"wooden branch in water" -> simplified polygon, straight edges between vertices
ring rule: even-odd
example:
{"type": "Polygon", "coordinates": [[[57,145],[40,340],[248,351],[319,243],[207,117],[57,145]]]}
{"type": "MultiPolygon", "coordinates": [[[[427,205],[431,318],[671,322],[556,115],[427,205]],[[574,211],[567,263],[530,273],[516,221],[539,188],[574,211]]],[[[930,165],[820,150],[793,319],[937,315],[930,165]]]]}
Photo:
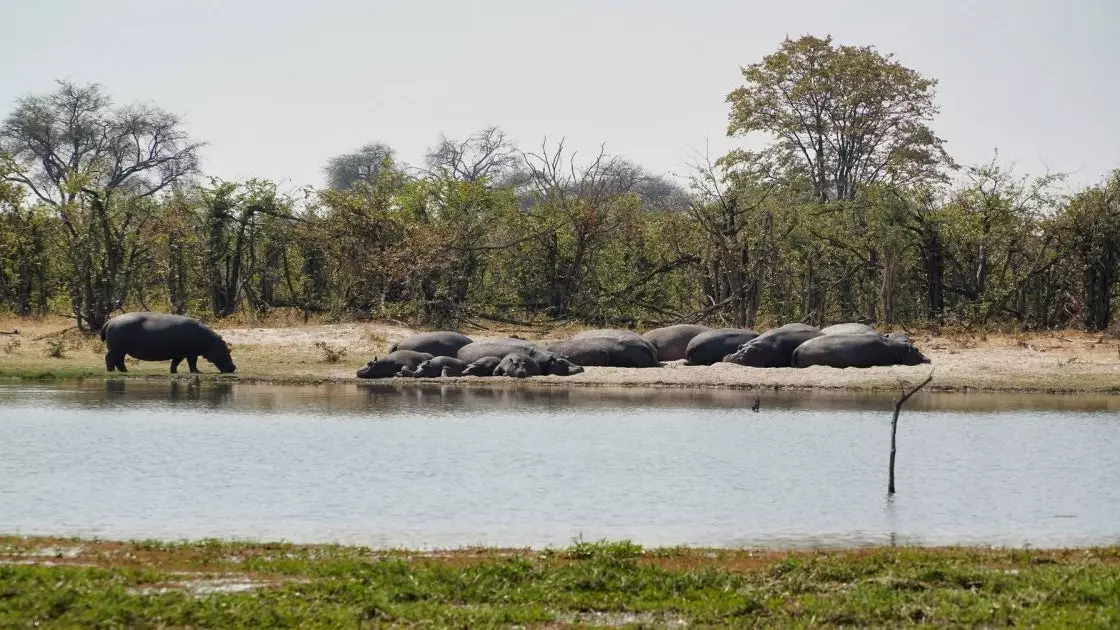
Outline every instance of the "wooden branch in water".
{"type": "Polygon", "coordinates": [[[902,406],[912,395],[916,393],[933,380],[933,369],[926,378],[926,379],[909,391],[903,389],[901,397],[896,401],[891,426],[890,456],[889,461],[889,472],[888,495],[895,494],[895,472],[896,450],[896,440],[898,419],[902,406]]]}

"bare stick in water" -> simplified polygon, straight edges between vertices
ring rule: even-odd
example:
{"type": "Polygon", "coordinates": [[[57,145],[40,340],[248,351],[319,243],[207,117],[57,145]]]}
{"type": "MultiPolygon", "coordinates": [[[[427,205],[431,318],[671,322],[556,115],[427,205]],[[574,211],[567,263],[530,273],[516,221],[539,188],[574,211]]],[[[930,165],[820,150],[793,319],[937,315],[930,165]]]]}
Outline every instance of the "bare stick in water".
{"type": "Polygon", "coordinates": [[[901,397],[896,401],[891,426],[891,440],[889,464],[889,472],[888,495],[895,494],[895,472],[896,450],[896,440],[898,419],[902,406],[911,396],[919,391],[933,379],[933,369],[923,382],[907,392],[903,386],[901,397]]]}

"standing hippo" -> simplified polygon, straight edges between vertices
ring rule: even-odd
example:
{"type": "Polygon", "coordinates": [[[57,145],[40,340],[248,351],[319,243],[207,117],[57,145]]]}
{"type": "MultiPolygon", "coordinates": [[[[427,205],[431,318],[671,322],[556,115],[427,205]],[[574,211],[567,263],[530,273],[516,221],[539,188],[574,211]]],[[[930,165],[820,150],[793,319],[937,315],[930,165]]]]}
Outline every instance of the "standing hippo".
{"type": "Polygon", "coordinates": [[[792,323],[768,331],[741,346],[732,353],[724,357],[723,361],[751,367],[772,368],[791,366],[793,353],[801,344],[811,339],[822,336],[821,331],[809,325],[798,323],[792,323]]]}
{"type": "Polygon", "coordinates": [[[578,339],[572,339],[554,342],[547,345],[547,350],[567,359],[580,366],[602,366],[636,368],[655,367],[659,365],[656,350],[652,349],[648,341],[644,340],[640,343],[633,340],[607,337],[590,337],[578,339]]]}
{"type": "Polygon", "coordinates": [[[727,355],[742,345],[759,336],[757,332],[748,329],[728,328],[708,330],[692,338],[686,347],[686,365],[711,365],[720,361],[727,355]]]}
{"type": "Polygon", "coordinates": [[[437,357],[443,356],[456,357],[457,353],[463,346],[472,343],[472,339],[460,333],[451,331],[438,331],[415,334],[391,345],[388,351],[407,350],[427,353],[437,357]]]}
{"type": "Polygon", "coordinates": [[[846,335],[825,335],[807,341],[794,351],[792,363],[795,367],[805,367],[819,365],[841,368],[853,367],[860,368],[895,365],[915,365],[932,362],[910,343],[877,335],[857,334],[846,335]]]}
{"type": "Polygon", "coordinates": [[[462,373],[462,376],[478,376],[480,377],[493,376],[495,370],[501,362],[501,358],[490,356],[486,356],[468,364],[462,373]]]}
{"type": "Polygon", "coordinates": [[[532,358],[527,355],[519,353],[511,353],[502,358],[499,364],[494,370],[493,376],[508,376],[518,378],[525,378],[540,375],[541,371],[540,365],[532,358]]]}
{"type": "Polygon", "coordinates": [[[641,335],[656,347],[659,361],[672,361],[686,358],[686,352],[689,342],[698,335],[713,330],[707,326],[691,324],[680,324],[652,329],[641,335]]]}
{"type": "Polygon", "coordinates": [[[434,356],[433,358],[422,362],[413,370],[406,367],[401,369],[401,375],[419,378],[452,377],[460,376],[467,367],[467,363],[456,358],[447,356],[434,356]]]}
{"type": "Polygon", "coordinates": [[[376,357],[357,371],[356,376],[360,378],[387,378],[396,376],[404,371],[412,374],[420,364],[433,358],[432,354],[416,352],[409,350],[398,350],[381,357],[376,357]]]}
{"type": "Polygon", "coordinates": [[[149,312],[134,312],[114,317],[104,324],[100,332],[100,339],[106,343],[105,365],[108,371],[128,372],[124,362],[126,354],[143,361],[171,361],[170,372],[176,374],[178,365],[185,359],[191,373],[199,372],[196,363],[199,356],[204,357],[223,373],[233,373],[236,369],[230,355],[229,348],[222,337],[198,320],[179,315],[149,312]]]}
{"type": "Polygon", "coordinates": [[[874,328],[866,324],[860,323],[842,323],[825,327],[820,330],[821,333],[826,335],[831,334],[880,334],[874,328]]]}

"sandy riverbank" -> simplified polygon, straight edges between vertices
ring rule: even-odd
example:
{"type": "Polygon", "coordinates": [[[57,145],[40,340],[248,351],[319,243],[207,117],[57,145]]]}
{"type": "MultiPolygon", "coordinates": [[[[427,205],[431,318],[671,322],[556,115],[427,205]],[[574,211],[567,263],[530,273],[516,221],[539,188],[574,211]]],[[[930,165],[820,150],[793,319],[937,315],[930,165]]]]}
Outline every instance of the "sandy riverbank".
{"type": "MultiPolygon", "coordinates": [[[[1070,331],[1027,334],[935,333],[914,332],[914,342],[932,359],[932,365],[861,369],[808,368],[758,369],[722,363],[710,366],[685,366],[676,362],[650,369],[590,368],[573,377],[536,377],[530,380],[536,385],[761,388],[846,390],[898,389],[899,380],[919,381],[934,368],[933,390],[970,391],[1098,392],[1120,393],[1120,342],[1113,337],[1070,331]]],[[[414,331],[399,323],[374,322],[283,326],[231,326],[218,329],[231,346],[238,367],[237,378],[302,382],[354,379],[355,370],[371,357],[385,352],[389,345],[414,331]],[[330,353],[342,354],[332,362],[330,353]]],[[[104,377],[103,345],[96,336],[83,337],[63,318],[0,320],[0,331],[20,333],[0,335],[0,376],[33,378],[54,377],[104,377]],[[61,344],[61,357],[49,356],[61,344]]],[[[555,339],[571,335],[571,329],[546,332],[504,329],[464,331],[475,339],[515,334],[528,339],[555,339]]],[[[167,374],[167,363],[143,363],[129,360],[130,376],[151,376],[167,374]]],[[[467,381],[475,385],[512,379],[441,379],[446,382],[467,381]]],[[[199,367],[211,375],[217,371],[202,360],[199,367]]]]}

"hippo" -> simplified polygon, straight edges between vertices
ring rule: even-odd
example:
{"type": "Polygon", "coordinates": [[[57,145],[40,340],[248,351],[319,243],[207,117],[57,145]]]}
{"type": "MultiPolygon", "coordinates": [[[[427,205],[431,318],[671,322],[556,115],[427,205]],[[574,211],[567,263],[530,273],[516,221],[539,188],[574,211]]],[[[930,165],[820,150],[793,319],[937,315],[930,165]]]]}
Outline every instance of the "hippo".
{"type": "Polygon", "coordinates": [[[825,335],[832,334],[880,334],[874,328],[866,324],[860,323],[842,323],[832,325],[821,329],[820,332],[825,335]]]}
{"type": "Polygon", "coordinates": [[[467,365],[463,371],[461,376],[477,376],[481,377],[488,376],[493,376],[495,370],[501,362],[501,358],[492,356],[485,356],[467,365]]]}
{"type": "Polygon", "coordinates": [[[615,329],[598,329],[594,330],[583,331],[575,335],[570,339],[575,340],[602,338],[616,339],[622,341],[640,344],[648,348],[648,351],[654,356],[655,362],[660,358],[657,352],[657,348],[653,343],[637,333],[632,331],[615,329]]]}
{"type": "Polygon", "coordinates": [[[900,341],[906,343],[911,343],[910,337],[907,333],[903,332],[892,332],[884,335],[889,339],[900,341]]]}
{"type": "Polygon", "coordinates": [[[686,365],[711,365],[718,362],[742,345],[759,336],[757,332],[748,329],[728,328],[708,330],[692,338],[686,347],[686,365]]]}
{"type": "Polygon", "coordinates": [[[623,339],[608,337],[589,337],[578,339],[572,339],[554,342],[547,345],[547,350],[582,366],[604,366],[634,368],[655,367],[659,365],[655,350],[651,348],[649,342],[645,340],[639,343],[631,339],[623,339]]]}
{"type": "Polygon", "coordinates": [[[499,364],[494,370],[493,376],[508,376],[518,378],[525,378],[541,374],[541,367],[536,360],[525,354],[515,352],[509,354],[502,358],[499,364]]]}
{"type": "Polygon", "coordinates": [[[672,361],[686,358],[686,350],[689,342],[698,335],[713,330],[707,326],[691,324],[679,324],[649,330],[641,336],[652,343],[655,347],[659,361],[672,361]]]}
{"type": "Polygon", "coordinates": [[[518,350],[528,353],[540,348],[533,343],[525,340],[507,337],[498,339],[473,341],[459,349],[456,354],[457,358],[466,362],[471,363],[483,357],[492,356],[502,358],[513,351],[518,350]]]}
{"type": "Polygon", "coordinates": [[[422,378],[447,377],[460,376],[467,367],[467,363],[456,358],[447,356],[434,356],[433,358],[422,362],[413,370],[407,367],[401,369],[401,375],[422,378]]]}
{"type": "Polygon", "coordinates": [[[724,357],[723,361],[745,366],[765,368],[790,367],[794,350],[804,342],[823,335],[819,329],[805,324],[791,323],[768,331],[741,346],[732,353],[724,357]]]}
{"type": "Polygon", "coordinates": [[[171,361],[170,373],[177,373],[177,367],[185,358],[191,373],[198,373],[197,358],[202,356],[224,373],[233,373],[237,369],[231,358],[229,347],[222,337],[198,320],[184,316],[164,313],[146,312],[135,312],[114,317],[105,323],[100,331],[100,339],[106,343],[105,365],[108,371],[128,372],[123,359],[128,355],[144,361],[171,361]]]}
{"type": "Polygon", "coordinates": [[[407,350],[427,353],[437,357],[445,356],[450,357],[456,357],[458,350],[468,344],[472,343],[472,339],[457,332],[449,331],[438,331],[415,334],[391,345],[388,351],[407,350]]]}
{"type": "Polygon", "coordinates": [[[406,370],[410,373],[414,372],[420,364],[434,358],[431,354],[407,350],[398,350],[381,357],[376,357],[357,371],[357,378],[387,378],[395,376],[406,370]]]}
{"type": "Polygon", "coordinates": [[[793,353],[792,364],[796,367],[805,367],[819,365],[841,368],[853,367],[860,368],[895,365],[915,365],[932,362],[910,343],[878,335],[856,334],[845,335],[823,335],[805,342],[793,353]]]}
{"type": "Polygon", "coordinates": [[[583,368],[552,352],[541,348],[530,342],[523,340],[511,338],[477,341],[467,345],[460,349],[457,358],[468,363],[473,363],[485,357],[494,357],[501,359],[510,354],[521,354],[534,360],[538,365],[540,374],[563,376],[573,375],[583,372],[583,368]]]}

